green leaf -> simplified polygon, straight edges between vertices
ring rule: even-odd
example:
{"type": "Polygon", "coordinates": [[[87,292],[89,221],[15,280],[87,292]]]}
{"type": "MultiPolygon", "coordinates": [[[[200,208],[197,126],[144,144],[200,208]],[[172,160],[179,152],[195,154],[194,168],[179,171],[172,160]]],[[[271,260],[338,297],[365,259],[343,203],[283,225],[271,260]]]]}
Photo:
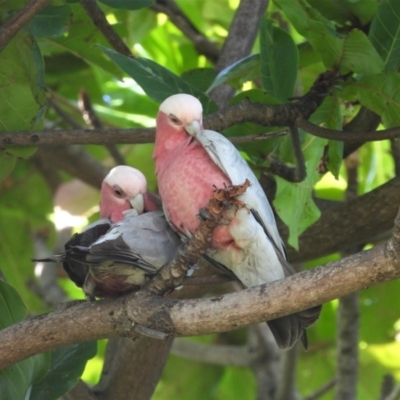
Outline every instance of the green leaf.
{"type": "MultiPolygon", "coordinates": [[[[76,57],[78,57],[84,61],[89,65],[97,66],[107,72],[118,78],[122,77],[121,71],[108,59],[99,50],[95,45],[100,44],[106,45],[108,43],[97,27],[93,23],[91,19],[79,4],[70,4],[71,15],[68,34],[57,38],[41,38],[42,47],[44,51],[52,56],[61,54],[65,57],[65,53],[70,53],[76,57]]],[[[90,77],[93,78],[93,72],[89,71],[90,77]]],[[[70,65],[67,61],[66,68],[70,65]]]]}
{"type": "Polygon", "coordinates": [[[311,21],[319,21],[324,25],[334,30],[334,24],[328,19],[323,16],[318,10],[314,8],[305,0],[273,0],[277,5],[282,8],[286,16],[293,25],[297,31],[303,36],[308,38],[309,32],[310,32],[308,23],[311,21]]]}
{"type": "Polygon", "coordinates": [[[217,110],[215,103],[210,100],[209,97],[200,90],[189,84],[184,80],[162,66],[148,59],[142,58],[130,58],[114,51],[100,46],[105,53],[120,67],[140,85],[147,95],[155,101],[160,103],[173,94],[182,93],[190,94],[198,98],[202,104],[206,115],[217,110]]]}
{"type": "MultiPolygon", "coordinates": [[[[327,128],[338,130],[342,130],[342,118],[339,99],[336,93],[333,93],[333,95],[325,98],[322,104],[312,116],[311,119],[313,123],[318,125],[323,124],[327,128]]],[[[338,180],[339,173],[343,158],[343,142],[333,140],[329,140],[328,145],[328,169],[338,180]]]]}
{"type": "Polygon", "coordinates": [[[354,99],[358,99],[360,103],[378,114],[382,116],[383,123],[387,127],[391,127],[400,125],[400,74],[396,72],[390,72],[390,73],[368,76],[363,78],[358,81],[351,83],[345,84],[343,95],[354,100],[354,99]]]}
{"type": "Polygon", "coordinates": [[[369,37],[372,43],[384,62],[385,66],[385,71],[393,71],[398,69],[400,65],[400,14],[398,6],[399,4],[397,0],[383,0],[379,5],[377,12],[372,22],[369,32],[369,37]]]}
{"type": "Polygon", "coordinates": [[[30,400],[56,400],[75,386],[82,374],[86,365],[87,361],[95,356],[97,351],[97,342],[93,341],[82,344],[77,344],[59,349],[51,352],[51,363],[48,373],[44,379],[33,385],[30,400]]]}
{"type": "Polygon", "coordinates": [[[66,5],[60,6],[54,6],[48,5],[37,13],[29,25],[32,33],[35,37],[56,37],[61,36],[64,32],[66,28],[69,18],[70,14],[70,6],[66,5]]]}
{"type": "MultiPolygon", "coordinates": [[[[29,358],[6,368],[0,371],[0,391],[2,399],[24,399],[31,389],[31,385],[43,379],[49,367],[49,353],[44,353],[29,358]]],[[[26,308],[21,298],[16,290],[4,281],[0,280],[0,328],[3,329],[19,322],[26,318],[27,314],[26,308]]]]}
{"type": "Polygon", "coordinates": [[[212,68],[197,68],[199,69],[194,69],[184,72],[181,76],[186,82],[204,92],[206,92],[208,88],[216,77],[216,71],[212,68]]]}
{"type": "Polygon", "coordinates": [[[359,19],[362,25],[366,25],[372,18],[376,12],[377,6],[377,0],[343,0],[339,1],[325,0],[308,0],[309,4],[318,10],[323,15],[330,20],[337,21],[340,25],[344,25],[348,21],[353,22],[356,18],[359,19]]]}
{"type": "Polygon", "coordinates": [[[275,176],[277,184],[277,192],[273,204],[279,216],[289,228],[290,234],[287,242],[296,249],[298,249],[298,238],[301,233],[319,219],[321,213],[319,209],[315,204],[312,195],[314,185],[320,178],[318,167],[324,148],[328,141],[311,135],[306,135],[302,148],[307,171],[307,178],[302,182],[294,184],[289,182],[278,176],[275,176]]]}
{"type": "Polygon", "coordinates": [[[218,74],[210,86],[207,90],[208,94],[211,90],[225,82],[240,81],[238,82],[243,83],[256,77],[259,76],[260,66],[260,53],[251,55],[239,60],[221,71],[218,74]]]}
{"type": "MultiPolygon", "coordinates": [[[[44,87],[44,67],[42,58],[36,43],[31,35],[23,31],[19,31],[12,41],[10,42],[0,54],[0,85],[1,89],[0,94],[0,132],[9,132],[28,131],[33,129],[42,116],[46,103],[46,97],[44,87]]],[[[4,165],[0,166],[0,178],[4,179],[7,173],[11,172],[13,163],[8,156],[14,155],[20,158],[28,158],[35,150],[31,148],[14,149],[10,148],[5,151],[1,157],[4,161],[4,165]]]]}
{"type": "Polygon", "coordinates": [[[382,71],[384,67],[383,62],[379,55],[367,37],[362,31],[355,29],[351,31],[347,37],[341,37],[336,32],[319,22],[310,21],[309,26],[310,30],[309,35],[310,41],[312,45],[320,55],[326,67],[330,69],[337,68],[343,73],[351,71],[356,73],[371,74],[378,73],[382,71]]]}
{"type": "Polygon", "coordinates": [[[100,2],[109,6],[113,8],[120,9],[132,10],[136,10],[141,8],[148,7],[152,4],[154,0],[99,0],[100,2]]]}
{"type": "Polygon", "coordinates": [[[3,151],[0,151],[0,182],[2,181],[11,173],[15,166],[17,159],[11,155],[8,154],[3,151]]]}
{"type": "Polygon", "coordinates": [[[298,62],[298,53],[297,48],[291,36],[286,32],[278,28],[273,26],[273,21],[262,19],[260,25],[260,39],[261,61],[261,78],[263,87],[271,96],[286,103],[293,94],[297,76],[298,62]]]}

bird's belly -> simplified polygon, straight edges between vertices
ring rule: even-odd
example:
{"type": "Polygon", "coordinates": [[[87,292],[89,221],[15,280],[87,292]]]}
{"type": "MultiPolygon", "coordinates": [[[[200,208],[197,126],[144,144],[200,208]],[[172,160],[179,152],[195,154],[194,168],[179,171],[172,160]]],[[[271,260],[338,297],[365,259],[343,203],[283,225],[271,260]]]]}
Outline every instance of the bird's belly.
{"type": "Polygon", "coordinates": [[[177,155],[163,172],[159,173],[159,190],[165,210],[169,216],[170,220],[177,229],[183,233],[193,233],[197,228],[199,224],[199,220],[197,216],[201,208],[207,206],[209,200],[215,188],[222,188],[226,185],[231,185],[230,181],[220,169],[213,162],[205,151],[201,146],[194,146],[177,155]]]}

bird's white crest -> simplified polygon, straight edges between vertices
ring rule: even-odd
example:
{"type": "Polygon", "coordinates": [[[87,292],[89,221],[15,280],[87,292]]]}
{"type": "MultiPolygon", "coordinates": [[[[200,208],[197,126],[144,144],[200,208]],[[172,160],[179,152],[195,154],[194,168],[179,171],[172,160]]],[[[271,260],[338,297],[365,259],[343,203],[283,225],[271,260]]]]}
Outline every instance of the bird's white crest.
{"type": "Polygon", "coordinates": [[[190,123],[195,120],[200,121],[202,120],[202,115],[203,109],[201,104],[199,100],[193,96],[186,94],[177,94],[169,97],[161,104],[159,110],[168,115],[172,114],[178,118],[184,125],[190,123]]]}
{"type": "Polygon", "coordinates": [[[145,177],[142,172],[134,168],[127,166],[117,166],[112,169],[109,173],[104,180],[107,184],[111,186],[117,185],[127,194],[129,198],[134,197],[139,193],[143,193],[144,194],[147,190],[147,181],[145,177]]]}

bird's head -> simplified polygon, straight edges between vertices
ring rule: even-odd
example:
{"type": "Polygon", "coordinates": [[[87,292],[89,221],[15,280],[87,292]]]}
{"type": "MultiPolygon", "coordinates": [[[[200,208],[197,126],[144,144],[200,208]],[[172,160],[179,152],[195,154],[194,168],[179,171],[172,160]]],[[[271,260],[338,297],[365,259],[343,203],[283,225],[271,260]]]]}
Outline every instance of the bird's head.
{"type": "Polygon", "coordinates": [[[203,129],[202,118],[203,109],[199,100],[193,96],[186,94],[177,94],[167,98],[160,106],[159,111],[157,116],[156,145],[154,156],[157,157],[157,153],[166,150],[171,150],[182,142],[187,140],[189,135],[195,137],[197,133],[203,129]]]}
{"type": "Polygon", "coordinates": [[[100,210],[100,214],[102,218],[109,218],[113,223],[118,222],[123,218],[123,212],[132,208],[136,210],[139,215],[143,213],[144,209],[145,195],[147,191],[147,182],[145,177],[142,172],[134,168],[126,166],[117,166],[111,170],[103,181],[101,189],[100,210]]]}

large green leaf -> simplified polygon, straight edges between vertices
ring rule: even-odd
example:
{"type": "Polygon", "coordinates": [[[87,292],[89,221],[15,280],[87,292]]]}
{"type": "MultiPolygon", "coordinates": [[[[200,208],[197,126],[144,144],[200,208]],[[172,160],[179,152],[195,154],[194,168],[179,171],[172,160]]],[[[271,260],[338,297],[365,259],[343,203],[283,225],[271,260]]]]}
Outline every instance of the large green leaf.
{"type": "Polygon", "coordinates": [[[400,65],[400,19],[399,4],[397,0],[383,0],[380,4],[377,12],[372,22],[369,32],[369,38],[384,61],[386,71],[390,71],[397,70],[400,65]]]}
{"type": "MultiPolygon", "coordinates": [[[[42,115],[46,102],[46,97],[44,89],[44,68],[42,58],[36,43],[31,35],[23,31],[19,31],[12,41],[3,50],[0,54],[0,132],[11,132],[32,130],[42,115]]],[[[9,157],[27,158],[36,150],[33,148],[9,148],[0,152],[0,157],[2,161],[0,164],[0,178],[4,179],[12,169],[16,162],[9,157]]]]}
{"type": "Polygon", "coordinates": [[[51,362],[49,370],[45,378],[33,385],[30,400],[55,400],[67,392],[76,385],[84,370],[87,361],[96,355],[97,347],[97,342],[93,341],[86,343],[73,345],[56,350],[51,353],[51,362]]]}
{"type": "Polygon", "coordinates": [[[36,37],[57,37],[62,35],[66,29],[70,14],[70,6],[66,5],[60,6],[53,6],[49,5],[39,11],[31,21],[30,26],[32,34],[36,37]]]}
{"type": "Polygon", "coordinates": [[[114,63],[107,59],[95,45],[100,44],[104,45],[108,43],[100,31],[93,23],[91,19],[79,4],[70,4],[71,15],[67,34],[60,37],[54,38],[47,37],[41,39],[40,43],[44,54],[49,54],[53,55],[63,53],[71,53],[75,56],[84,60],[87,64],[96,66],[118,78],[122,76],[120,69],[116,67],[114,63]]]}
{"type": "Polygon", "coordinates": [[[383,61],[368,38],[362,31],[354,29],[346,37],[340,36],[334,31],[320,22],[309,21],[309,38],[312,45],[320,55],[326,67],[330,69],[337,68],[343,73],[352,72],[367,74],[372,74],[381,72],[384,67],[383,61]]]}
{"type": "Polygon", "coordinates": [[[216,87],[226,82],[231,83],[234,81],[238,81],[242,83],[259,76],[260,72],[260,54],[256,53],[239,60],[221,71],[218,74],[212,83],[206,91],[209,92],[216,87]]]}
{"type": "MultiPolygon", "coordinates": [[[[29,394],[31,390],[31,385],[43,379],[49,367],[49,353],[43,353],[19,362],[0,371],[0,399],[22,399],[29,398],[29,394]]],[[[0,328],[2,329],[22,321],[27,315],[27,311],[23,302],[17,291],[11,286],[0,279],[0,328]]]]}
{"type": "Polygon", "coordinates": [[[102,3],[114,8],[121,9],[132,10],[136,10],[141,8],[148,7],[152,4],[154,0],[98,0],[102,3]]]}
{"type": "Polygon", "coordinates": [[[140,85],[147,95],[157,102],[160,103],[173,94],[182,93],[190,94],[198,98],[203,105],[205,114],[215,111],[217,107],[209,98],[209,97],[200,90],[190,84],[167,69],[151,60],[143,58],[130,58],[120,54],[113,50],[102,47],[103,51],[120,67],[140,85]]]}
{"type": "Polygon", "coordinates": [[[212,68],[198,68],[194,69],[184,72],[181,76],[182,80],[183,79],[191,85],[195,87],[204,92],[206,92],[208,88],[216,77],[216,71],[212,68]]]}
{"type": "Polygon", "coordinates": [[[315,204],[312,198],[312,193],[315,183],[320,179],[320,175],[318,171],[318,166],[323,153],[324,148],[328,141],[311,135],[305,135],[305,139],[302,145],[302,149],[305,161],[307,172],[307,176],[305,180],[299,183],[291,183],[278,176],[275,177],[277,184],[277,191],[274,203],[275,210],[288,227],[290,232],[288,242],[292,246],[298,250],[298,238],[301,233],[319,219],[320,215],[320,210],[315,204]]]}
{"type": "Polygon", "coordinates": [[[314,8],[305,0],[273,0],[277,5],[282,8],[286,16],[300,34],[305,37],[308,37],[310,31],[308,23],[311,21],[318,21],[334,30],[334,25],[332,21],[323,16],[318,10],[314,8]]]}
{"type": "Polygon", "coordinates": [[[400,74],[396,72],[390,72],[390,73],[367,76],[355,82],[344,85],[344,94],[347,98],[360,100],[361,104],[381,115],[384,123],[386,127],[396,126],[400,125],[400,74]]]}
{"type": "Polygon", "coordinates": [[[348,21],[353,22],[356,18],[359,19],[362,25],[366,25],[372,18],[376,12],[377,6],[377,0],[344,0],[340,1],[324,0],[308,0],[310,5],[318,10],[323,15],[330,20],[333,20],[343,25],[348,21]]]}
{"type": "Polygon", "coordinates": [[[293,94],[297,76],[298,62],[298,53],[297,48],[291,36],[286,32],[278,28],[273,26],[273,21],[262,19],[260,25],[260,40],[261,62],[261,79],[263,87],[271,96],[286,103],[293,94]]]}

